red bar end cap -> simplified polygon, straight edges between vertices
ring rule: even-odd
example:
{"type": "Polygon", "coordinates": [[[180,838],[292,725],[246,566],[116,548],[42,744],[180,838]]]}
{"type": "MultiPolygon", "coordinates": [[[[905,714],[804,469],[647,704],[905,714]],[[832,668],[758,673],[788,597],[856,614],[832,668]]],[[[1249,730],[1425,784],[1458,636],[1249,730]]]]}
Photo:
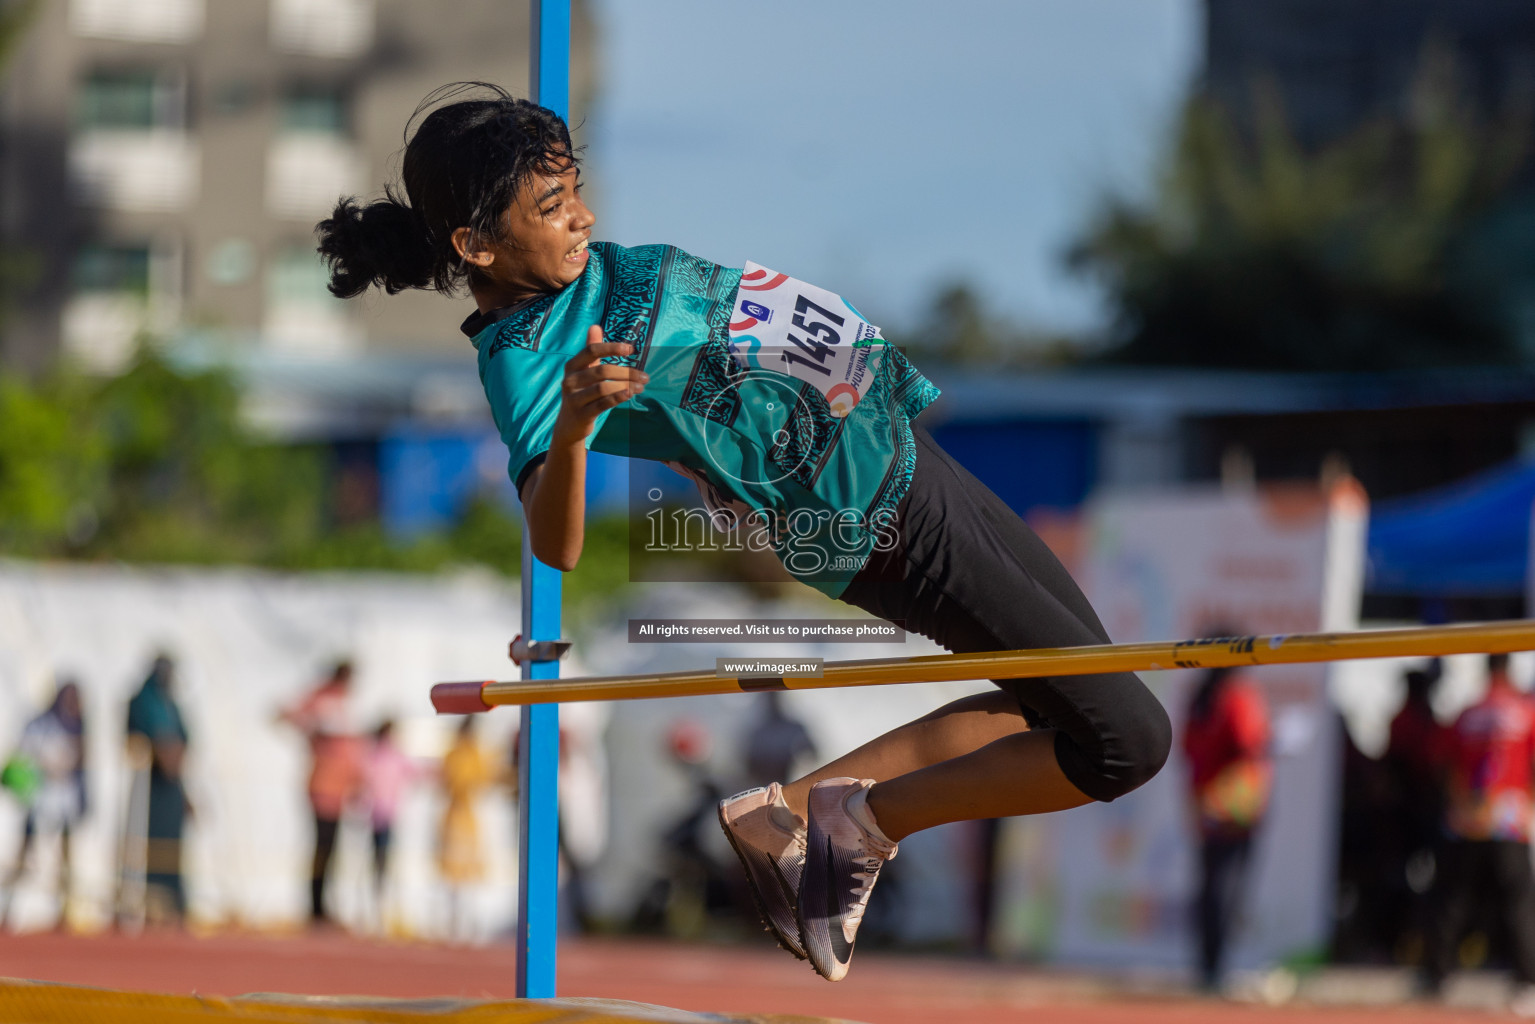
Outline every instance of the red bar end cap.
{"type": "Polygon", "coordinates": [[[438,714],[470,714],[488,711],[490,707],[481,696],[485,682],[450,682],[433,685],[431,692],[432,703],[438,714]]]}

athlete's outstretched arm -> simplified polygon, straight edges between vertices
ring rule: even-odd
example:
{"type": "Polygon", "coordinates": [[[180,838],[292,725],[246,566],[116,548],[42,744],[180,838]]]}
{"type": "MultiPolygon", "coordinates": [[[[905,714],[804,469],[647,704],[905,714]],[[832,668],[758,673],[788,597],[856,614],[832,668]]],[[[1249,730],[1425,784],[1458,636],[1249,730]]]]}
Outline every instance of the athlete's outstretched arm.
{"type": "Polygon", "coordinates": [[[534,555],[548,566],[567,572],[575,569],[584,542],[586,439],[593,432],[597,416],[642,391],[649,376],[637,368],[601,363],[602,357],[632,353],[632,345],[604,342],[601,327],[594,325],[589,329],[587,347],[566,363],[562,386],[561,406],[552,432],[551,445],[545,461],[531,472],[521,492],[534,555]]]}

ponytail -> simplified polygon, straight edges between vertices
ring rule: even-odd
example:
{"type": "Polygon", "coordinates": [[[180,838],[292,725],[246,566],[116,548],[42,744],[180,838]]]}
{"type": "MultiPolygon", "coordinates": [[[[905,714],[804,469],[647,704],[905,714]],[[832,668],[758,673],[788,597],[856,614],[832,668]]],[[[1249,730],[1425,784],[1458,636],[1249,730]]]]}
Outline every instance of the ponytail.
{"type": "Polygon", "coordinates": [[[392,295],[409,288],[423,288],[434,285],[434,246],[424,221],[408,206],[391,195],[362,207],[353,197],[340,199],[331,218],[318,223],[319,240],[318,250],[331,268],[330,292],[340,298],[351,298],[376,284],[392,295]]]}

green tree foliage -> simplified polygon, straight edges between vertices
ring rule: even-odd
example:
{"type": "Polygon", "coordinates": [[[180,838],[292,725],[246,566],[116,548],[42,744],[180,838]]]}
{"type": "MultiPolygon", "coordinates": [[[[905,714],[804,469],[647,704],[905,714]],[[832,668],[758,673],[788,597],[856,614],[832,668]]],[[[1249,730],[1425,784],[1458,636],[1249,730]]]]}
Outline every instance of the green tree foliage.
{"type": "Polygon", "coordinates": [[[1489,124],[1459,99],[1447,61],[1430,59],[1412,98],[1412,117],[1371,122],[1333,143],[1310,152],[1296,141],[1275,88],[1256,89],[1251,131],[1239,130],[1228,111],[1203,96],[1188,102],[1158,194],[1149,205],[1112,200],[1071,256],[1074,265],[1102,280],[1117,314],[1117,338],[1108,358],[1134,363],[1294,370],[1359,371],[1512,361],[1516,351],[1506,314],[1466,270],[1466,246],[1508,191],[1525,155],[1528,118],[1509,116],[1489,124]]]}
{"type": "Polygon", "coordinates": [[[93,502],[102,494],[106,468],[106,449],[98,432],[79,430],[81,414],[88,401],[80,388],[55,378],[36,388],[16,377],[0,376],[0,546],[7,552],[30,555],[51,554],[68,546],[89,524],[93,502]]]}
{"type": "MultiPolygon", "coordinates": [[[[359,569],[430,572],[456,565],[479,565],[514,578],[520,570],[520,530],[517,518],[491,499],[474,500],[453,528],[405,540],[388,535],[377,521],[340,523],[333,513],[331,455],[323,446],[276,444],[252,435],[241,425],[236,383],[224,372],[181,373],[146,347],[126,373],[106,380],[62,371],[34,380],[0,372],[0,556],[184,564],[244,564],[291,570],[359,569]]],[[[628,581],[627,524],[622,519],[591,523],[581,567],[567,577],[567,594],[575,605],[616,595],[628,581]]]]}
{"type": "Polygon", "coordinates": [[[1067,337],[1039,333],[1013,324],[989,311],[983,298],[966,283],[954,282],[938,288],[921,320],[910,330],[883,331],[884,336],[897,345],[920,366],[943,364],[966,367],[1039,366],[1073,361],[1078,358],[1078,342],[1067,337]]]}

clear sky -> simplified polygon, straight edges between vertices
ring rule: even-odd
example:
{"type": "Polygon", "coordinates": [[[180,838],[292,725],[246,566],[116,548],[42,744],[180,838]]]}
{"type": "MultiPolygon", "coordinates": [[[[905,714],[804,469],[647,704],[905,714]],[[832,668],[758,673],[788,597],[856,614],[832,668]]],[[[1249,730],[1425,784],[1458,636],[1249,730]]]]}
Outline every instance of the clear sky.
{"type": "Polygon", "coordinates": [[[1173,115],[1199,65],[1202,28],[1200,0],[671,0],[592,0],[598,28],[599,98],[583,133],[601,237],[623,244],[669,241],[705,258],[737,266],[749,259],[844,294],[877,322],[896,328],[919,316],[940,283],[967,279],[996,310],[1038,329],[1090,332],[1106,320],[1101,300],[1090,284],[1063,270],[1061,256],[1107,190],[1143,193],[1151,187],[1173,115]]]}

